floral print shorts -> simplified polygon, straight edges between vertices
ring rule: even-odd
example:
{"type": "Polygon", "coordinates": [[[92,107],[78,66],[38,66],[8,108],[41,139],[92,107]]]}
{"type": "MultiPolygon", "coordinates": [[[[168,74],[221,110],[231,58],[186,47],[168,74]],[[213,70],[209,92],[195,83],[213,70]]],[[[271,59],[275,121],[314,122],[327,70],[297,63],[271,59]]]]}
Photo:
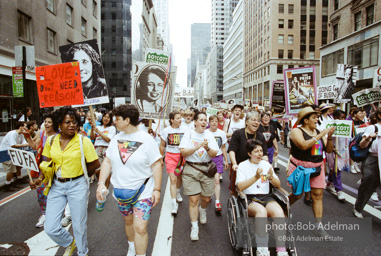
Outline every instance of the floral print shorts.
{"type": "Polygon", "coordinates": [[[149,220],[153,205],[152,198],[148,198],[137,201],[134,205],[130,204],[122,203],[118,200],[118,206],[121,213],[125,216],[131,215],[133,213],[136,218],[139,218],[145,220],[149,220]]]}

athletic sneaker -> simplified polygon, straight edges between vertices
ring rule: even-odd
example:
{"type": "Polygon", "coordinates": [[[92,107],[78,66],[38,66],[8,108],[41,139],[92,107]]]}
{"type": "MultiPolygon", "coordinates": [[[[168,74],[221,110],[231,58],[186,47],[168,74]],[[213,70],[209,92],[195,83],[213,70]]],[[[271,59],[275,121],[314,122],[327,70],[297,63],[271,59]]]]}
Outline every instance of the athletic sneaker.
{"type": "Polygon", "coordinates": [[[216,203],[215,209],[216,207],[215,211],[218,212],[222,211],[222,204],[220,203],[216,203]]]}
{"type": "Polygon", "coordinates": [[[64,253],[63,256],[71,256],[76,248],[77,247],[75,241],[74,237],[73,240],[73,241],[70,246],[66,248],[64,253]]]}
{"type": "Polygon", "coordinates": [[[371,197],[371,201],[372,199],[373,201],[378,202],[379,200],[379,198],[377,192],[374,192],[371,197]]]}
{"type": "Polygon", "coordinates": [[[197,241],[199,240],[199,236],[198,235],[199,231],[198,227],[193,227],[192,226],[191,231],[190,237],[192,241],[197,241]]]}
{"type": "Polygon", "coordinates": [[[35,226],[36,228],[40,228],[44,226],[44,224],[46,217],[45,215],[41,215],[38,220],[37,224],[35,226]]]}
{"type": "Polygon", "coordinates": [[[353,174],[357,174],[357,170],[355,168],[353,164],[350,168],[350,172],[353,174]]]}
{"type": "Polygon", "coordinates": [[[129,246],[127,256],[135,256],[136,255],[135,246],[129,246]]]}
{"type": "Polygon", "coordinates": [[[63,227],[67,227],[72,221],[70,216],[66,216],[68,217],[64,217],[61,221],[61,223],[63,227]]]}
{"type": "Polygon", "coordinates": [[[178,211],[178,203],[174,204],[172,204],[172,209],[171,214],[173,215],[177,215],[178,211]]]}
{"type": "Polygon", "coordinates": [[[362,219],[363,217],[362,213],[357,211],[354,206],[353,211],[353,215],[354,213],[355,217],[362,219]]]}
{"type": "Polygon", "coordinates": [[[183,199],[180,193],[177,193],[176,197],[176,201],[179,203],[183,202],[183,199]]]}
{"type": "Polygon", "coordinates": [[[334,185],[330,185],[326,187],[326,189],[327,191],[332,193],[335,194],[336,194],[336,191],[334,185]]]}
{"type": "Polygon", "coordinates": [[[289,255],[287,251],[283,251],[281,252],[277,252],[277,256],[288,256],[289,255]]]}
{"type": "Polygon", "coordinates": [[[199,207],[200,223],[202,224],[206,224],[207,220],[206,211],[206,209],[202,209],[200,205],[199,207]]]}
{"type": "Polygon", "coordinates": [[[270,252],[269,252],[268,248],[264,247],[258,247],[256,251],[256,256],[270,256],[270,252]]]}
{"type": "Polygon", "coordinates": [[[361,171],[360,167],[356,164],[355,163],[354,167],[357,172],[357,173],[361,173],[361,171]]]}
{"type": "Polygon", "coordinates": [[[339,191],[338,190],[337,195],[338,200],[342,201],[346,200],[345,199],[343,192],[344,191],[339,191]]]}
{"type": "Polygon", "coordinates": [[[223,179],[223,176],[221,174],[220,176],[220,181],[224,180],[223,179]]]}

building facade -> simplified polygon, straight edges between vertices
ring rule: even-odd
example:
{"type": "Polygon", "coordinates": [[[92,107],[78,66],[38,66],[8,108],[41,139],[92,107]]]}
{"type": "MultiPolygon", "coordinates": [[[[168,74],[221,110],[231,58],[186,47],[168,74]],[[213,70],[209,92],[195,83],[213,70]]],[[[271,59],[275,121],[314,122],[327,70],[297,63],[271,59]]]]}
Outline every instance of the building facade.
{"type": "Polygon", "coordinates": [[[157,34],[160,35],[163,41],[163,48],[162,50],[166,51],[170,51],[170,39],[169,20],[168,16],[169,8],[169,0],[153,0],[153,3],[157,19],[158,26],[157,27],[157,34]]]}
{"type": "Polygon", "coordinates": [[[62,63],[58,48],[59,46],[92,39],[96,39],[100,42],[100,0],[83,0],[79,1],[71,0],[44,0],[39,1],[25,0],[16,0],[14,1],[0,1],[0,32],[1,36],[0,45],[0,107],[3,113],[1,117],[0,126],[0,132],[6,132],[13,129],[13,123],[18,113],[24,110],[27,106],[32,107],[32,118],[40,122],[41,113],[39,107],[35,74],[33,68],[26,72],[26,84],[24,94],[26,97],[13,97],[12,82],[12,73],[11,69],[15,64],[15,54],[14,47],[19,45],[26,46],[34,46],[35,66],[42,66],[62,63]]]}

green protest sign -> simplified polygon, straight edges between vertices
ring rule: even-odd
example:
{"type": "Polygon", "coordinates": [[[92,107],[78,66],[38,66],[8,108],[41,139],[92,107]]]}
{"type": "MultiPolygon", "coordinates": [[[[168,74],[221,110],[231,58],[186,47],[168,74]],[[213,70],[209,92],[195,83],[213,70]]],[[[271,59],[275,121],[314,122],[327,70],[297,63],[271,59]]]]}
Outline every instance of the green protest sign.
{"type": "Polygon", "coordinates": [[[217,115],[218,109],[211,108],[207,108],[206,111],[207,117],[209,121],[209,117],[213,115],[217,115]]]}
{"type": "Polygon", "coordinates": [[[360,107],[370,104],[374,103],[379,102],[381,101],[381,92],[379,88],[373,88],[369,89],[365,89],[352,95],[354,102],[354,104],[360,107]]]}
{"type": "Polygon", "coordinates": [[[12,67],[12,76],[13,92],[13,96],[16,97],[24,97],[23,84],[22,67],[12,67]]]}
{"type": "Polygon", "coordinates": [[[146,51],[145,58],[145,62],[150,63],[158,64],[163,65],[168,65],[169,57],[169,53],[155,49],[148,48],[146,51]]]}
{"type": "Polygon", "coordinates": [[[352,132],[352,121],[344,120],[330,120],[325,122],[326,126],[327,129],[333,126],[336,127],[335,131],[333,135],[334,137],[338,137],[351,138],[352,132]]]}

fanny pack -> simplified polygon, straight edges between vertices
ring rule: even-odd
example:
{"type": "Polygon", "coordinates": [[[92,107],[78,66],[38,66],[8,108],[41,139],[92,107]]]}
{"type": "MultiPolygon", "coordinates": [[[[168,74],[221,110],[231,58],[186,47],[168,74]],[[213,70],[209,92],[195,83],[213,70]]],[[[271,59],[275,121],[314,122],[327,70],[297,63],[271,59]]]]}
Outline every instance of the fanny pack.
{"type": "Polygon", "coordinates": [[[214,177],[217,171],[217,167],[215,163],[212,161],[208,163],[201,163],[203,164],[197,163],[192,163],[187,161],[186,163],[190,165],[193,168],[201,172],[205,175],[211,178],[214,177]]]}
{"type": "Polygon", "coordinates": [[[138,200],[140,196],[144,190],[146,185],[148,181],[151,177],[147,178],[140,188],[135,190],[131,189],[120,189],[114,188],[114,195],[115,197],[118,201],[119,202],[126,204],[130,204],[134,205],[138,200]]]}

